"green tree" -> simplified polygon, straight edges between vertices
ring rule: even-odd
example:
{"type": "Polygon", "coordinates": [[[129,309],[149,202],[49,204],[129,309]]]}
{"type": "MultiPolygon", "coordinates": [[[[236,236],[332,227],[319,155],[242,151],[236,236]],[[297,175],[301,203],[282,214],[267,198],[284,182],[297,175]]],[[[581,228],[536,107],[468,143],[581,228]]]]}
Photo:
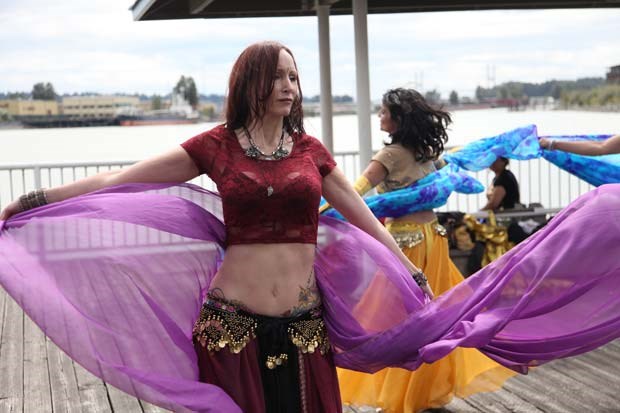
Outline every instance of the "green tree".
{"type": "Polygon", "coordinates": [[[459,101],[459,99],[458,95],[456,91],[452,90],[449,96],[449,100],[451,105],[458,105],[459,101]]]}
{"type": "Polygon", "coordinates": [[[562,88],[559,84],[555,84],[551,87],[551,91],[550,94],[553,98],[557,100],[558,98],[559,100],[562,95],[563,90],[562,88]]]}
{"type": "Polygon", "coordinates": [[[153,96],[151,99],[151,106],[152,110],[158,110],[162,109],[162,100],[161,96],[157,95],[153,95],[153,96]]]}
{"type": "Polygon", "coordinates": [[[26,92],[10,92],[7,94],[7,98],[10,99],[28,99],[30,96],[31,95],[26,92]]]}
{"type": "Polygon", "coordinates": [[[353,98],[351,96],[347,95],[335,95],[332,100],[334,104],[335,103],[351,103],[353,102],[353,98]]]}
{"type": "Polygon", "coordinates": [[[515,83],[510,83],[507,85],[508,91],[508,97],[515,99],[520,99],[524,97],[524,95],[523,84],[514,82],[515,83]]]}
{"type": "Polygon", "coordinates": [[[441,94],[435,89],[432,90],[425,93],[425,99],[429,102],[435,104],[441,103],[440,102],[441,94]]]}
{"type": "Polygon", "coordinates": [[[205,118],[209,120],[213,120],[215,117],[215,107],[212,105],[208,105],[204,107],[203,107],[201,111],[201,113],[205,118]]]}
{"type": "Polygon", "coordinates": [[[48,82],[47,83],[39,82],[34,85],[31,94],[32,98],[38,100],[56,100],[56,94],[54,88],[52,84],[48,82]]]}
{"type": "Polygon", "coordinates": [[[174,92],[181,94],[188,103],[195,109],[198,104],[198,94],[195,82],[191,76],[187,77],[182,75],[174,88],[174,92]]]}

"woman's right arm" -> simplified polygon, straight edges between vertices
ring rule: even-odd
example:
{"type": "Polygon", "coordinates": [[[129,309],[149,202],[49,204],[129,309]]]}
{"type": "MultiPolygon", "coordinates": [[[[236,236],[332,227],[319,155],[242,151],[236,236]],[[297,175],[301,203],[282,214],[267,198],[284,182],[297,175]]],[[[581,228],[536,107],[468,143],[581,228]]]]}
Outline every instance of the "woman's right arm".
{"type": "Polygon", "coordinates": [[[480,209],[482,210],[494,210],[498,209],[502,201],[506,195],[506,189],[501,185],[494,185],[490,192],[487,193],[487,202],[485,206],[480,209]]]}
{"type": "MultiPolygon", "coordinates": [[[[193,160],[181,146],[162,154],[136,163],[127,168],[104,172],[67,184],[46,190],[46,196],[49,203],[56,202],[108,187],[132,182],[147,183],[184,182],[192,179],[201,174],[193,160]]],[[[21,211],[19,201],[15,200],[6,207],[0,214],[0,220],[4,220],[21,211]]]]}
{"type": "Polygon", "coordinates": [[[600,155],[620,153],[620,135],[615,135],[603,141],[564,141],[542,138],[538,141],[541,147],[547,149],[559,150],[583,155],[594,156],[600,155]]]}
{"type": "MultiPolygon", "coordinates": [[[[363,197],[365,194],[385,179],[387,175],[387,170],[380,162],[373,160],[371,161],[361,176],[357,179],[353,185],[353,187],[358,194],[363,197]]],[[[324,203],[319,209],[320,214],[331,208],[330,203],[324,203]]]]}

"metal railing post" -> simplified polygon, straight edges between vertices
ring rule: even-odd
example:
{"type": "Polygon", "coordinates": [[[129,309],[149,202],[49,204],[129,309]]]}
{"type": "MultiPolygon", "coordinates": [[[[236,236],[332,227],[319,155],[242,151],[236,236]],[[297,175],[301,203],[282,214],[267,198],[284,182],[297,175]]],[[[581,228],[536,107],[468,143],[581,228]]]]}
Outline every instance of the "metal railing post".
{"type": "Polygon", "coordinates": [[[35,189],[38,189],[42,187],[41,180],[41,167],[35,165],[34,170],[33,168],[34,178],[35,189]]]}

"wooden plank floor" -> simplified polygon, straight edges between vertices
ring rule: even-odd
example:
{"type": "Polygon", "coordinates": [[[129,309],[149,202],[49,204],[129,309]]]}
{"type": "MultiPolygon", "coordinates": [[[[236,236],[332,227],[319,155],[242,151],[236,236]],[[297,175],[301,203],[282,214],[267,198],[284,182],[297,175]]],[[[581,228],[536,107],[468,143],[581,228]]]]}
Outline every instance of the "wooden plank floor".
{"type": "MultiPolygon", "coordinates": [[[[73,362],[49,340],[4,291],[0,288],[0,413],[81,412],[159,413],[167,411],[132,397],[108,385],[73,362]]],[[[620,412],[620,339],[594,351],[577,357],[555,361],[536,369],[526,376],[519,376],[509,379],[500,391],[478,394],[465,399],[456,399],[442,411],[458,413],[550,412],[567,413],[595,412],[606,413],[620,412]]],[[[362,408],[355,411],[371,412],[371,408],[362,408]]]]}

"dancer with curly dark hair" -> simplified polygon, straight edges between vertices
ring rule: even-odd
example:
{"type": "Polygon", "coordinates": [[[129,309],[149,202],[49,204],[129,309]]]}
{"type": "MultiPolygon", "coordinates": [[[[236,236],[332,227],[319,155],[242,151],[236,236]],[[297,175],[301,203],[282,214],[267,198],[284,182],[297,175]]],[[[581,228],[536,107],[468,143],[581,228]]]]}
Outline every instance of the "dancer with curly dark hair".
{"type": "MultiPolygon", "coordinates": [[[[378,406],[389,412],[415,412],[424,408],[443,406],[449,402],[453,395],[468,395],[477,391],[494,389],[480,386],[483,378],[488,379],[491,375],[496,388],[513,373],[491,360],[475,349],[459,348],[446,357],[431,364],[425,364],[415,371],[393,368],[384,369],[372,375],[339,369],[339,379],[343,401],[350,404],[378,406]]],[[[420,93],[411,89],[398,88],[389,90],[383,95],[382,107],[379,113],[381,130],[389,133],[390,141],[385,142],[385,147],[377,153],[354,186],[361,196],[376,185],[378,192],[388,192],[408,186],[435,170],[435,162],[443,151],[448,138],[447,129],[452,120],[449,113],[428,103],[420,93]]],[[[441,294],[461,282],[463,277],[450,258],[445,229],[439,224],[433,210],[428,210],[386,219],[386,226],[397,242],[405,255],[427,274],[429,284],[436,294],[441,294]]]]}
{"type": "Polygon", "coordinates": [[[399,144],[412,152],[416,161],[423,162],[437,159],[444,150],[444,145],[448,138],[446,129],[452,121],[449,113],[441,109],[432,107],[420,93],[412,89],[397,88],[389,90],[382,97],[382,107],[379,113],[381,121],[381,129],[389,133],[391,140],[387,145],[399,144]]]}

